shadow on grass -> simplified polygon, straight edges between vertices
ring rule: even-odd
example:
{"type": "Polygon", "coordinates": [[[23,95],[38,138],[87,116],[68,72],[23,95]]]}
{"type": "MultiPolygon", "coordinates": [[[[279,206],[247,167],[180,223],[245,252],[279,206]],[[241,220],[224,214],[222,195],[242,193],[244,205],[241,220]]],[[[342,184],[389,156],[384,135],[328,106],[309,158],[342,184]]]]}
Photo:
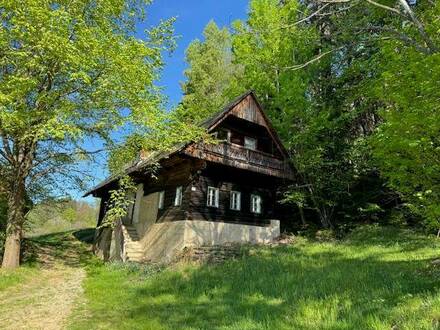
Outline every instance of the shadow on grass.
{"type": "MultiPolygon", "coordinates": [[[[331,246],[311,243],[283,247],[255,249],[255,255],[216,266],[189,267],[180,271],[166,271],[157,276],[136,282],[133,278],[122,279],[114,289],[124,293],[123,301],[114,298],[111,288],[98,297],[101,311],[94,320],[110,322],[115,329],[125,328],[140,329],[151,327],[174,329],[218,329],[223,328],[246,329],[351,329],[390,328],[395,325],[411,324],[420,329],[424,319],[430,326],[433,317],[420,301],[429,302],[439,291],[438,274],[425,272],[429,257],[404,252],[388,258],[389,249],[381,244],[388,242],[387,233],[384,238],[370,241],[368,235],[352,237],[345,242],[331,246]],[[356,252],[360,246],[365,253],[361,255],[351,252],[352,247],[356,252]],[[121,311],[127,317],[121,318],[121,311]]],[[[403,246],[404,251],[413,251],[432,243],[427,238],[413,238],[403,246]]],[[[403,233],[403,239],[412,238],[403,233]]]]}
{"type": "Polygon", "coordinates": [[[56,263],[74,267],[82,267],[88,264],[92,257],[91,252],[91,245],[93,241],[94,228],[88,228],[74,231],[61,232],[43,235],[30,238],[24,241],[25,248],[23,249],[24,253],[22,259],[24,263],[45,266],[51,266],[56,263]]]}

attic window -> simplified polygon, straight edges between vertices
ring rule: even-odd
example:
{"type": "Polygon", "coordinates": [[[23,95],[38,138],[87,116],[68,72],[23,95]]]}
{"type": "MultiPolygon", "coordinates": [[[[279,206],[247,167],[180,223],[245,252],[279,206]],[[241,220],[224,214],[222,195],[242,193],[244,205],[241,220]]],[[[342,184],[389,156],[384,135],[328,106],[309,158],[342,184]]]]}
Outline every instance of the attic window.
{"type": "Polygon", "coordinates": [[[255,150],[256,150],[257,146],[257,140],[254,138],[249,137],[245,137],[244,140],[244,147],[248,149],[255,150]]]}

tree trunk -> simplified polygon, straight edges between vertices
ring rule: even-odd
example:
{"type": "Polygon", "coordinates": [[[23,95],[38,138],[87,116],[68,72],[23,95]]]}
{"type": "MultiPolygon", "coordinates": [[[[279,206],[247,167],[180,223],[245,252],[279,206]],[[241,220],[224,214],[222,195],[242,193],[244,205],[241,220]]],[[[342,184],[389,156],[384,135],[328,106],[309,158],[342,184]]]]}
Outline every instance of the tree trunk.
{"type": "Polygon", "coordinates": [[[302,206],[298,205],[298,207],[299,211],[302,224],[303,227],[306,227],[307,225],[305,218],[304,211],[302,206]]]}
{"type": "Polygon", "coordinates": [[[25,186],[24,179],[19,179],[14,184],[9,195],[8,202],[8,212],[6,234],[6,240],[2,264],[2,268],[15,268],[19,266],[20,260],[20,256],[22,233],[24,221],[25,207],[25,186]]]}

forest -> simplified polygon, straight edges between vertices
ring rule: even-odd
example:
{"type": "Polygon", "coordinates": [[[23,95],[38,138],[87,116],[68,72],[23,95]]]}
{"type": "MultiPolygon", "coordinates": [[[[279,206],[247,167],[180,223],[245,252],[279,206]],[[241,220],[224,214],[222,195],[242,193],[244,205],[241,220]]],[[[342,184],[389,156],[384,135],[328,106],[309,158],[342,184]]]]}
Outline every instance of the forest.
{"type": "Polygon", "coordinates": [[[203,40],[195,40],[187,50],[188,67],[185,73],[187,80],[182,84],[184,95],[179,113],[183,119],[199,120],[241,92],[252,89],[260,96],[266,110],[289,149],[292,163],[297,171],[298,182],[290,188],[282,202],[296,205],[304,223],[316,221],[325,228],[343,227],[365,222],[407,222],[432,232],[438,230],[440,215],[439,185],[440,145],[439,88],[440,59],[439,50],[439,4],[434,1],[419,1],[410,3],[404,0],[383,2],[363,1],[251,1],[249,16],[246,21],[235,21],[230,27],[220,28],[212,21],[205,27],[203,40]]]}

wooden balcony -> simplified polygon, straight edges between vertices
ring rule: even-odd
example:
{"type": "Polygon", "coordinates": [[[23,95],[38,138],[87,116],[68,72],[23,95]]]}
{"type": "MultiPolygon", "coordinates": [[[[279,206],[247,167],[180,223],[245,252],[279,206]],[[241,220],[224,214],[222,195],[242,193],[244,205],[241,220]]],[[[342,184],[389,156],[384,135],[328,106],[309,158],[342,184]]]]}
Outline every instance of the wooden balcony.
{"type": "Polygon", "coordinates": [[[201,143],[189,146],[184,151],[185,154],[198,158],[239,168],[277,177],[291,179],[293,178],[293,173],[288,163],[273,156],[262,152],[245,148],[241,146],[225,142],[215,144],[207,144],[201,143]]]}

